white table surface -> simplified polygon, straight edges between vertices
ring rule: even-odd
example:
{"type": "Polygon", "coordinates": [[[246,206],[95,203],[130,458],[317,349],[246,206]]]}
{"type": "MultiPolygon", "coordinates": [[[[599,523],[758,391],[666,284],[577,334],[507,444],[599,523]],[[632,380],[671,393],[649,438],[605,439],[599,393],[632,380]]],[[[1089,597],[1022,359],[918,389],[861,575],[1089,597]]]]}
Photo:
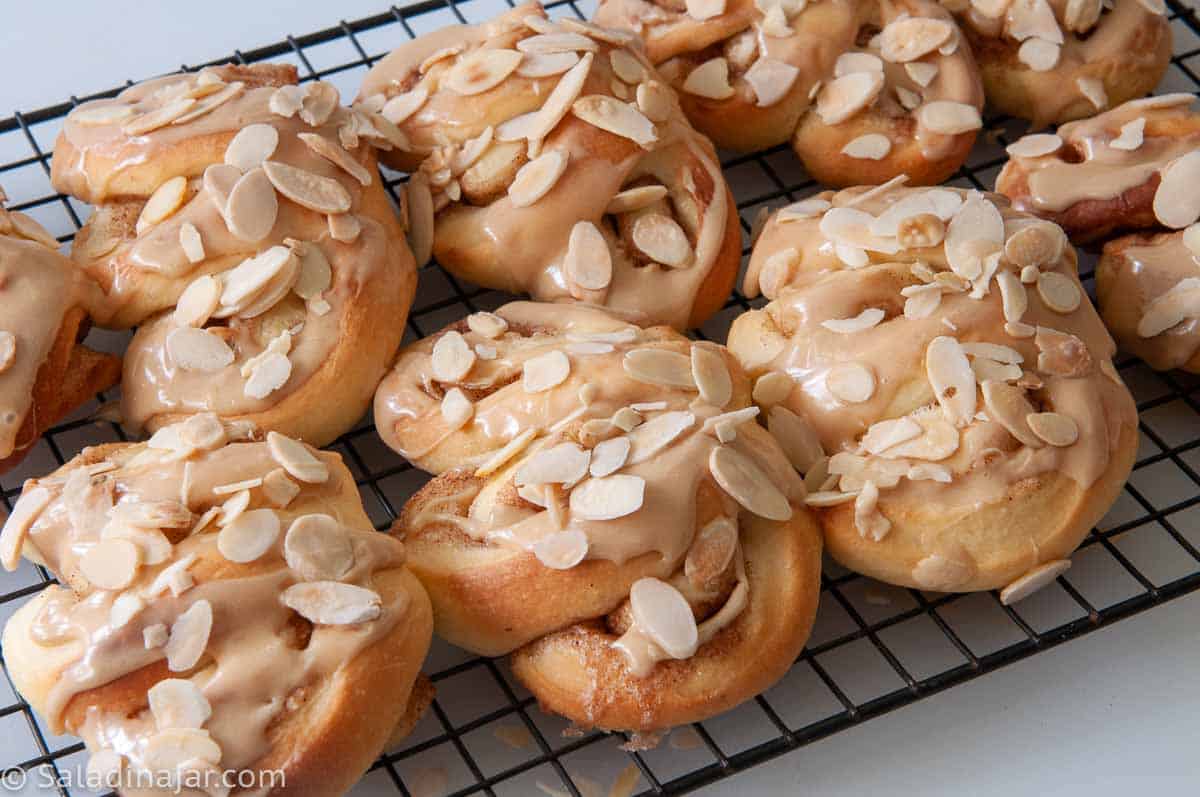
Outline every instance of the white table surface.
{"type": "MultiPolygon", "coordinates": [[[[1200,711],[1200,595],[1190,595],[794,752],[708,788],[706,794],[922,795],[1127,795],[1136,788],[1151,793],[1194,792],[1200,784],[1200,757],[1196,750],[1200,711]]],[[[0,74],[6,75],[0,99],[0,116],[13,109],[28,110],[114,86],[125,80],[173,70],[183,61],[199,62],[279,40],[282,34],[306,32],[386,10],[379,0],[339,0],[335,3],[286,0],[208,0],[202,3],[114,1],[68,3],[4,0],[0,9],[0,74]]]]}

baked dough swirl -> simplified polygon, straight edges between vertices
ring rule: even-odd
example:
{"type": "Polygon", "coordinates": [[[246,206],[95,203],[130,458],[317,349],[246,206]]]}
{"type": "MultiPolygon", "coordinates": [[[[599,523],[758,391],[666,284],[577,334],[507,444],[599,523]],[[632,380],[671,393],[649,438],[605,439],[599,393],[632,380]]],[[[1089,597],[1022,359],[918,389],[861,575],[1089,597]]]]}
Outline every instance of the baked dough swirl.
{"type": "Polygon", "coordinates": [[[1100,314],[1122,348],[1136,354],[1154,368],[1200,371],[1200,196],[1200,115],[1193,110],[1194,94],[1172,94],[1131,101],[1098,116],[1063,126],[1056,135],[1039,134],[1016,141],[1009,149],[1011,157],[997,178],[997,190],[1011,197],[1015,206],[1060,223],[1075,241],[1105,245],[1095,273],[1100,314]]]}
{"type": "Polygon", "coordinates": [[[376,399],[377,420],[386,440],[420,466],[439,474],[409,500],[393,530],[406,541],[410,565],[431,594],[438,633],[455,644],[486,655],[512,654],[513,671],[546,708],[587,727],[651,732],[712,716],[760,693],[781,677],[801,650],[811,628],[819,589],[821,535],[803,503],[803,484],[770,434],[756,422],[749,382],[727,351],[715,344],[691,341],[666,327],[641,329],[597,309],[514,302],[491,314],[478,314],[404,349],[376,399]]]}
{"type": "Polygon", "coordinates": [[[407,143],[381,156],[387,165],[415,173],[406,186],[407,214],[413,219],[413,249],[421,263],[432,253],[449,271],[486,287],[529,294],[540,301],[580,301],[615,308],[646,324],[697,326],[725,304],[740,262],[741,233],[736,207],[710,143],[690,126],[669,88],[626,34],[571,20],[550,23],[540,5],[531,2],[480,25],[446,27],[396,48],[369,72],[355,105],[381,124],[394,124],[407,143]]]}
{"type": "Polygon", "coordinates": [[[404,547],[394,538],[374,531],[359,501],[353,478],[338,458],[272,432],[263,443],[243,438],[247,423],[224,424],[212,414],[199,414],[162,429],[147,443],[91,447],[49,476],[29,481],[0,535],[0,559],[11,570],[20,554],[54,572],[63,586],[48,586],[14,614],[4,629],[5,666],[17,688],[55,732],[82,735],[91,754],[87,771],[128,795],[230,793],[225,773],[282,771],[282,780],[261,783],[259,793],[341,795],[360,777],[407,714],[424,707],[410,704],[410,692],[431,638],[432,616],[426,593],[405,565],[404,547]]]}
{"type": "Polygon", "coordinates": [[[92,350],[80,343],[90,327],[90,315],[100,303],[100,290],[58,252],[58,242],[30,216],[3,208],[4,194],[0,189],[0,474],[17,465],[45,431],[99,392],[112,386],[120,379],[121,358],[92,350]]]}
{"type": "Polygon", "coordinates": [[[774,213],[754,248],[745,288],[753,296],[760,287],[772,303],[735,319],[727,345],[756,380],[755,397],[807,478],[809,504],[819,507],[827,548],[846,567],[890,583],[939,592],[1002,588],[1005,602],[1021,598],[1070,566],[1067,558],[1115,499],[1130,471],[1138,445],[1135,404],[1110,361],[1116,349],[1079,285],[1074,251],[1057,225],[1014,212],[1000,196],[945,188],[915,189],[887,186],[822,194],[774,213]]]}
{"type": "Polygon", "coordinates": [[[398,346],[415,286],[415,266],[375,168],[374,144],[392,146],[364,114],[341,107],[336,88],[320,81],[298,86],[293,66],[267,65],[220,67],[139,84],[112,99],[86,103],[70,113],[55,149],[52,180],[57,189],[98,206],[76,241],[73,258],[103,286],[110,307],[99,323],[119,328],[139,325],[125,359],[122,416],[133,426],[155,430],[197,412],[213,411],[224,418],[251,420],[263,429],[276,429],[319,445],[331,441],[360,418],[398,346]]]}
{"type": "Polygon", "coordinates": [[[941,0],[960,20],[978,60],[989,105],[1004,113],[1033,121],[1035,128],[1084,118],[1152,91],[1167,70],[1172,50],[1172,37],[1164,0],[941,0]]]}
{"type": "Polygon", "coordinates": [[[921,185],[943,182],[964,162],[980,127],[984,91],[969,47],[960,45],[960,31],[951,16],[931,0],[610,0],[602,0],[594,17],[599,23],[638,32],[649,56],[678,91],[683,108],[693,123],[720,146],[743,151],[760,150],[790,141],[809,173],[821,183],[838,186],[881,183],[902,173],[921,185]]]}

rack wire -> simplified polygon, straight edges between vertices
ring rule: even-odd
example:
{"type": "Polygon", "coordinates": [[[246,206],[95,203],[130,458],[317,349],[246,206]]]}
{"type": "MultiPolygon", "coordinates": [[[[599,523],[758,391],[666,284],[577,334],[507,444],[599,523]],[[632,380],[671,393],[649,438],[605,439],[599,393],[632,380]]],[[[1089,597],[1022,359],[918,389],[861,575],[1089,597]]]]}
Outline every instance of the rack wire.
{"type": "MultiPolygon", "coordinates": [[[[996,594],[943,595],[885,586],[826,562],[818,621],[807,647],[782,682],[763,695],[720,717],[672,733],[656,750],[623,751],[621,736],[572,730],[563,720],[542,713],[500,660],[480,658],[435,641],[427,666],[439,695],[412,735],[378,759],[354,793],[416,796],[537,794],[583,797],[606,793],[623,775],[648,795],[685,793],[1176,598],[1200,588],[1200,378],[1178,372],[1156,373],[1126,355],[1117,366],[1138,400],[1141,440],[1135,471],[1116,504],[1074,555],[1074,567],[1051,586],[1015,606],[1002,606],[996,594]]],[[[326,79],[352,98],[368,67],[401,42],[447,24],[483,21],[512,0],[428,0],[247,51],[236,51],[225,60],[294,62],[305,80],[326,79]]],[[[11,198],[10,208],[32,214],[67,244],[88,214],[84,206],[51,190],[48,177],[51,146],[67,112],[82,98],[0,119],[0,180],[11,198]]],[[[19,769],[30,783],[55,783],[46,793],[87,794],[67,781],[77,776],[87,757],[78,739],[53,735],[14,689],[5,668],[0,684],[0,770],[19,769]]],[[[384,447],[368,420],[333,444],[352,469],[373,523],[385,530],[403,503],[427,478],[384,447]]],[[[746,231],[761,208],[791,202],[817,189],[785,146],[759,153],[721,158],[746,231]]],[[[98,407],[114,395],[104,395],[46,434],[22,466],[0,480],[0,498],[9,510],[25,478],[51,471],[86,445],[126,438],[119,426],[93,418],[98,407]]],[[[434,264],[424,268],[405,334],[408,341],[430,333],[469,312],[497,307],[511,297],[466,285],[434,264]]],[[[1195,10],[1168,0],[1176,52],[1160,91],[1200,92],[1200,23],[1195,10]]],[[[1025,131],[1022,122],[989,116],[982,140],[951,184],[989,188],[1005,158],[1003,147],[1025,131]]],[[[26,563],[15,573],[0,576],[0,622],[53,579],[44,569],[26,563]]],[[[735,293],[722,312],[694,335],[723,341],[731,319],[757,303],[735,293]]],[[[546,4],[552,16],[590,17],[590,3],[560,0],[546,4]]],[[[127,337],[93,330],[91,345],[119,351],[127,337]]],[[[1084,281],[1091,291],[1093,257],[1081,259],[1084,281]]],[[[404,175],[384,173],[392,198],[404,175]]]]}

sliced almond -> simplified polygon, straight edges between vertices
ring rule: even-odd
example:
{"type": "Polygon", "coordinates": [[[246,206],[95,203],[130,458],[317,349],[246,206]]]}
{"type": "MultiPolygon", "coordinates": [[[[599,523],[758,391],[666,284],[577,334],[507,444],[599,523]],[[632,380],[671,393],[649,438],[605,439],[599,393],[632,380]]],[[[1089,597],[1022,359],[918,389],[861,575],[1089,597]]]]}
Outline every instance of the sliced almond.
{"type": "Polygon", "coordinates": [[[1035,158],[1052,154],[1060,150],[1063,145],[1063,140],[1057,134],[1036,134],[1026,135],[1007,147],[1006,151],[1009,156],[1015,158],[1035,158]]]}
{"type": "Polygon", "coordinates": [[[307,447],[298,441],[272,431],[267,434],[268,447],[273,459],[293,477],[304,483],[324,483],[329,479],[329,473],[327,465],[311,453],[307,447]]]}
{"type": "Polygon", "coordinates": [[[637,85],[645,79],[647,72],[641,61],[628,51],[624,49],[612,49],[609,54],[610,65],[618,78],[628,84],[637,85]]]}
{"type": "Polygon", "coordinates": [[[213,623],[213,613],[211,603],[205,599],[200,599],[191,604],[188,609],[178,616],[172,624],[164,648],[169,670],[173,672],[184,672],[192,669],[199,661],[207,646],[213,623]]]}
{"type": "Polygon", "coordinates": [[[1037,287],[1039,295],[1045,305],[1055,312],[1066,314],[1072,312],[1079,307],[1082,299],[1082,292],[1075,282],[1068,277],[1057,272],[1043,272],[1038,276],[1037,287]]]}
{"type": "Polygon", "coordinates": [[[885,82],[882,74],[875,72],[854,72],[834,79],[826,83],[817,96],[816,111],[824,123],[830,125],[838,124],[853,116],[871,104],[879,94],[885,82]]]}
{"type": "Polygon", "coordinates": [[[1024,599],[1053,582],[1070,568],[1071,564],[1070,560],[1055,560],[1043,564],[1031,570],[1005,587],[1000,594],[1000,602],[1006,606],[1011,605],[1024,599]]]}
{"type": "Polygon", "coordinates": [[[502,317],[490,312],[477,312],[467,317],[467,325],[471,331],[489,339],[496,339],[503,335],[509,328],[507,321],[502,317]]]}
{"type": "Polygon", "coordinates": [[[939,71],[939,67],[937,63],[917,61],[912,61],[904,64],[905,71],[909,78],[922,87],[928,87],[937,75],[939,71]]]}
{"type": "Polygon", "coordinates": [[[658,141],[658,134],[653,123],[633,105],[605,95],[594,94],[581,97],[572,104],[571,111],[578,118],[598,128],[633,141],[647,149],[658,141]]]}
{"type": "Polygon", "coordinates": [[[244,313],[251,305],[259,304],[258,299],[269,294],[282,294],[289,290],[299,276],[300,264],[294,250],[284,246],[274,246],[246,260],[224,274],[220,302],[220,310],[213,315],[221,317],[237,314],[253,317],[244,313]]]}
{"type": "Polygon", "coordinates": [[[582,530],[572,529],[551,534],[538,540],[532,547],[532,551],[538,560],[548,568],[559,570],[567,570],[577,565],[586,557],[589,546],[587,535],[582,530]]]}
{"type": "Polygon", "coordinates": [[[964,279],[973,280],[982,273],[984,259],[1002,249],[1005,239],[1004,220],[996,206],[980,193],[974,191],[967,199],[947,227],[944,245],[947,261],[954,273],[964,279]]]}
{"type": "Polygon", "coordinates": [[[345,149],[337,143],[324,136],[312,133],[299,133],[298,138],[315,153],[340,168],[364,186],[370,185],[372,179],[370,171],[363,166],[345,149]]]}
{"type": "Polygon", "coordinates": [[[628,460],[631,449],[631,439],[625,435],[598,442],[593,449],[589,470],[590,475],[594,477],[603,477],[614,473],[625,465],[628,460]]]}
{"type": "Polygon", "coordinates": [[[737,552],[738,540],[738,531],[735,522],[727,517],[719,516],[707,524],[697,532],[684,562],[684,573],[690,584],[702,590],[714,579],[725,573],[737,552]]]}
{"type": "Polygon", "coordinates": [[[892,21],[882,29],[879,45],[882,58],[893,63],[904,63],[913,61],[937,49],[948,41],[955,33],[954,25],[950,21],[920,17],[905,17],[892,21]]]}
{"type": "Polygon", "coordinates": [[[69,120],[78,124],[89,126],[98,126],[118,123],[130,118],[135,113],[131,106],[123,104],[95,105],[90,104],[81,106],[72,110],[69,115],[69,120]]]}
{"type": "Polygon", "coordinates": [[[161,623],[156,623],[143,627],[143,645],[144,649],[149,650],[163,647],[169,639],[169,630],[165,624],[161,623]]]}
{"type": "MultiPolygon", "coordinates": [[[[524,126],[524,136],[531,140],[542,140],[552,131],[571,109],[579,96],[590,70],[594,57],[591,52],[586,52],[581,58],[579,62],[565,73],[555,86],[540,109],[536,113],[524,126]]],[[[497,129],[497,135],[501,140],[505,140],[497,129]]]]}
{"type": "Polygon", "coordinates": [[[694,19],[702,21],[716,17],[725,13],[726,9],[726,0],[686,0],[685,4],[688,15],[694,19]]]}
{"type": "Polygon", "coordinates": [[[301,583],[290,586],[281,595],[281,602],[311,622],[318,625],[349,625],[372,621],[381,615],[381,599],[377,592],[359,586],[326,580],[301,583]]]}
{"type": "Polygon", "coordinates": [[[912,418],[906,417],[901,417],[877,422],[871,425],[860,442],[861,448],[870,454],[879,454],[901,444],[918,437],[924,433],[924,428],[912,418]]]}
{"type": "Polygon", "coordinates": [[[1167,227],[1174,229],[1182,229],[1196,222],[1200,217],[1200,191],[1195,190],[1200,183],[1200,150],[1194,150],[1167,165],[1161,172],[1161,180],[1157,188],[1153,201],[1153,209],[1157,220],[1167,227]]]}
{"type": "Polygon", "coordinates": [[[298,114],[302,121],[313,127],[325,124],[336,109],[340,104],[340,95],[335,87],[325,81],[315,81],[305,85],[298,114]]]}
{"type": "Polygon", "coordinates": [[[727,60],[721,56],[704,62],[692,70],[682,84],[682,91],[693,95],[715,100],[723,100],[733,96],[734,90],[729,81],[729,70],[727,60]]]}
{"type": "Polygon", "coordinates": [[[461,334],[451,329],[436,340],[432,349],[430,362],[433,378],[444,383],[458,383],[467,376],[475,364],[476,356],[461,334]]]}
{"type": "Polygon", "coordinates": [[[508,189],[508,197],[514,207],[526,207],[534,204],[550,191],[566,169],[568,162],[568,152],[561,150],[548,150],[525,164],[518,170],[514,179],[508,189]]]}
{"type": "Polygon", "coordinates": [[[528,393],[539,393],[553,388],[564,382],[569,376],[571,369],[570,359],[562,351],[555,350],[533,357],[526,361],[523,368],[522,383],[523,389],[528,393]]]}
{"type": "Polygon", "coordinates": [[[628,464],[635,465],[651,459],[669,446],[695,425],[697,419],[692,413],[683,411],[664,412],[639,425],[629,432],[631,450],[628,460],[628,464]]]}
{"type": "Polygon", "coordinates": [[[830,394],[840,401],[853,404],[868,401],[875,393],[876,380],[873,371],[866,365],[855,362],[837,363],[825,374],[825,385],[830,394]]]}
{"type": "Polygon", "coordinates": [[[244,175],[234,184],[224,208],[224,217],[230,232],[240,239],[252,242],[262,241],[271,231],[277,218],[278,206],[275,189],[263,168],[255,168],[244,175]]]}
{"type": "Polygon", "coordinates": [[[709,459],[709,468],[713,477],[723,490],[748,511],[770,520],[783,521],[792,518],[792,508],[786,497],[771,480],[750,458],[727,446],[720,446],[712,450],[709,459]]]}
{"type": "Polygon", "coordinates": [[[171,331],[166,337],[166,351],[172,362],[183,370],[208,372],[219,371],[233,362],[234,354],[225,341],[207,330],[190,327],[180,327],[171,331]]]}
{"type": "Polygon", "coordinates": [[[835,319],[828,319],[821,322],[821,327],[840,334],[852,334],[870,329],[878,325],[884,319],[885,311],[879,308],[866,308],[853,318],[835,319]]]}
{"type": "Polygon", "coordinates": [[[919,560],[912,572],[912,578],[922,589],[947,592],[952,591],[968,581],[974,574],[975,568],[970,564],[936,553],[919,560]]]}
{"type": "Polygon", "coordinates": [[[1200,318],[1200,278],[1184,278],[1168,291],[1150,302],[1138,324],[1137,333],[1141,338],[1149,338],[1163,333],[1188,318],[1200,318]]]}
{"type": "Polygon", "coordinates": [[[976,412],[976,380],[965,352],[955,338],[948,336],[939,336],[931,341],[926,351],[926,373],[934,393],[948,420],[958,426],[963,426],[970,422],[976,412]]]}
{"type": "Polygon", "coordinates": [[[884,66],[882,60],[874,54],[865,52],[849,51],[838,56],[834,66],[834,78],[854,72],[884,72],[884,66]]]}
{"type": "Polygon", "coordinates": [[[429,95],[428,90],[422,82],[407,92],[399,94],[387,100],[380,110],[381,115],[388,121],[395,125],[401,125],[427,103],[429,95]]]}
{"type": "Polygon", "coordinates": [[[290,378],[292,371],[292,364],[286,355],[276,352],[267,352],[263,358],[257,362],[244,386],[244,395],[257,399],[262,399],[283,387],[290,378]]]}
{"type": "Polygon", "coordinates": [[[233,522],[223,528],[218,535],[217,546],[221,554],[231,562],[245,563],[257,560],[273,546],[280,533],[280,520],[273,509],[257,509],[244,512],[233,522]]]}
{"type": "Polygon", "coordinates": [[[989,380],[982,383],[982,391],[988,415],[991,419],[1002,426],[1021,443],[1032,448],[1042,447],[1041,439],[1032,432],[1027,420],[1033,413],[1033,407],[1026,398],[1024,390],[1002,382],[989,380]]]}
{"type": "Polygon", "coordinates": [[[276,468],[263,477],[262,490],[265,497],[275,506],[281,508],[288,506],[300,492],[301,488],[287,476],[287,472],[280,468],[276,468]]]}
{"type": "Polygon", "coordinates": [[[1144,132],[1146,121],[1145,117],[1140,117],[1123,125],[1120,130],[1120,134],[1109,142],[1110,148],[1126,151],[1134,151],[1141,147],[1144,141],[1144,132]]]}
{"type": "Polygon", "coordinates": [[[939,100],[924,104],[918,111],[918,122],[924,128],[935,133],[947,135],[956,135],[980,129],[983,125],[979,110],[972,105],[953,101],[939,100]]]}
{"type": "Polygon", "coordinates": [[[692,375],[700,395],[700,400],[721,409],[732,399],[732,381],[723,356],[715,349],[694,344],[691,348],[691,357],[692,375]]]}
{"type": "Polygon", "coordinates": [[[1099,19],[1103,5],[1101,0],[1068,0],[1064,14],[1064,23],[1069,30],[1078,33],[1083,33],[1091,29],[1099,19]]]}
{"type": "Polygon", "coordinates": [[[776,38],[786,38],[791,36],[794,32],[788,23],[787,17],[780,5],[772,5],[767,8],[760,25],[762,31],[765,35],[776,38]]]}
{"type": "Polygon", "coordinates": [[[1009,236],[1005,244],[1005,255],[1014,264],[1020,266],[1051,266],[1058,261],[1067,245],[1066,236],[1061,227],[1051,222],[1038,221],[1025,225],[1009,236]]]}
{"type": "Polygon", "coordinates": [[[146,603],[140,596],[127,591],[117,596],[112,603],[109,616],[109,625],[115,629],[123,628],[146,607],[146,603]]]}
{"type": "Polygon", "coordinates": [[[529,427],[514,437],[482,463],[476,470],[474,476],[482,478],[488,476],[497,471],[523,450],[533,439],[537,435],[537,430],[529,427]]]}
{"type": "Polygon", "coordinates": [[[180,226],[179,235],[180,246],[189,262],[194,264],[201,262],[205,259],[205,252],[200,234],[196,227],[189,222],[185,222],[180,226]]]}
{"type": "Polygon", "coordinates": [[[153,192],[143,207],[136,224],[138,234],[159,223],[175,213],[182,204],[186,195],[188,182],[184,176],[177,176],[167,180],[153,192]]]}
{"type": "Polygon", "coordinates": [[[102,539],[88,549],[79,560],[79,570],[90,584],[97,588],[107,590],[122,590],[133,581],[141,562],[140,549],[129,540],[117,538],[102,539]]]}
{"type": "Polygon", "coordinates": [[[470,421],[474,414],[474,406],[464,392],[458,388],[451,388],[443,397],[440,407],[440,412],[448,430],[455,431],[460,429],[470,421]]]}
{"type": "Polygon", "coordinates": [[[881,160],[890,153],[892,146],[890,139],[884,134],[870,133],[858,137],[850,141],[842,148],[841,153],[850,157],[860,159],[881,160]]]}
{"type": "Polygon", "coordinates": [[[295,518],[289,527],[284,542],[284,555],[288,566],[306,581],[336,580],[348,573],[355,563],[353,543],[334,518],[325,514],[308,514],[295,518]]]}
{"type": "Polygon", "coordinates": [[[191,777],[202,773],[219,779],[220,772],[212,772],[203,768],[215,765],[220,759],[222,752],[220,747],[204,730],[189,728],[173,728],[160,731],[146,739],[140,755],[141,768],[135,777],[141,777],[140,773],[149,772],[170,773],[175,783],[180,783],[185,775],[191,777]]]}
{"type": "Polygon", "coordinates": [[[171,728],[201,728],[212,714],[212,707],[201,691],[191,680],[168,678],[160,681],[148,690],[147,697],[150,710],[159,731],[171,728]]]}
{"type": "Polygon", "coordinates": [[[659,348],[639,348],[627,352],[623,359],[623,366],[626,374],[638,381],[650,384],[689,389],[695,389],[695,384],[692,376],[690,356],[659,348]]]}
{"type": "Polygon", "coordinates": [[[908,111],[912,111],[920,107],[923,101],[922,95],[901,85],[895,85],[894,90],[898,101],[903,108],[908,111]]]}
{"type": "Polygon", "coordinates": [[[1091,372],[1094,362],[1086,343],[1075,335],[1054,330],[1046,327],[1038,326],[1035,331],[1035,343],[1039,350],[1037,370],[1043,373],[1074,378],[1086,375],[1091,372]]]}
{"type": "Polygon", "coordinates": [[[572,51],[551,53],[526,53],[516,69],[516,74],[522,77],[537,79],[562,74],[580,61],[579,53],[572,51]]]}
{"type": "Polygon", "coordinates": [[[634,222],[632,230],[632,240],[639,250],[656,262],[675,268],[679,268],[688,265],[692,257],[692,247],[683,228],[673,219],[660,213],[648,213],[638,217],[634,222]]]}
{"type": "Polygon", "coordinates": [[[496,49],[479,49],[469,53],[459,59],[444,78],[443,84],[456,93],[466,96],[473,96],[489,90],[497,86],[516,70],[523,57],[522,53],[515,50],[495,48],[496,49]]]}
{"type": "Polygon", "coordinates": [[[573,484],[580,481],[588,474],[592,452],[582,449],[576,443],[562,443],[555,446],[538,451],[523,462],[516,472],[514,480],[517,485],[573,484]]]}
{"type": "Polygon", "coordinates": [[[665,185],[646,185],[624,190],[613,196],[604,212],[611,214],[619,214],[635,211],[654,204],[666,197],[669,192],[665,185]]]}
{"type": "Polygon", "coordinates": [[[782,101],[791,90],[800,74],[799,68],[783,61],[761,57],[743,74],[744,78],[754,92],[757,107],[770,107],[782,101]]]}
{"type": "Polygon", "coordinates": [[[221,286],[213,276],[205,275],[192,281],[178,298],[173,316],[174,322],[180,326],[202,327],[217,308],[222,290],[221,286]]]}
{"type": "Polygon", "coordinates": [[[805,473],[819,460],[825,456],[819,438],[813,426],[782,405],[773,406],[768,415],[768,429],[779,443],[790,463],[798,470],[805,473]]]}
{"type": "Polygon", "coordinates": [[[582,51],[595,51],[599,49],[598,45],[591,37],[575,32],[552,32],[535,35],[518,41],[516,46],[522,53],[548,53],[582,51]]]}
{"type": "Polygon", "coordinates": [[[878,509],[879,489],[873,481],[867,480],[855,500],[854,513],[855,526],[861,537],[878,542],[884,539],[891,528],[891,523],[878,509]]]}
{"type": "Polygon", "coordinates": [[[180,118],[194,107],[197,101],[193,98],[185,98],[174,100],[152,111],[140,115],[129,120],[123,125],[122,130],[126,135],[137,137],[154,131],[180,118]]]}
{"type": "Polygon", "coordinates": [[[635,582],[630,589],[630,606],[635,625],[667,655],[675,659],[686,659],[694,655],[699,645],[699,634],[691,607],[682,594],[673,586],[656,578],[642,578],[635,582]]]}
{"type": "Polygon", "coordinates": [[[277,148],[279,140],[279,134],[275,127],[269,124],[257,123],[248,125],[240,130],[229,143],[224,154],[224,162],[246,172],[256,168],[273,155],[277,148]]]}
{"type": "Polygon", "coordinates": [[[1036,38],[1029,38],[1022,43],[1018,50],[1018,60],[1034,72],[1045,72],[1053,70],[1059,63],[1062,45],[1036,38]]]}
{"type": "Polygon", "coordinates": [[[202,189],[209,197],[218,211],[224,217],[227,210],[228,200],[233,188],[242,177],[239,170],[227,164],[210,164],[205,170],[202,176],[202,189]]]}
{"type": "Polygon", "coordinates": [[[654,122],[665,122],[671,117],[675,108],[675,98],[671,90],[660,81],[649,80],[637,85],[636,98],[638,109],[650,120],[654,122]]]}
{"type": "Polygon", "coordinates": [[[639,476],[620,474],[616,474],[603,477],[588,479],[573,489],[570,494],[569,504],[571,515],[584,520],[611,520],[629,515],[641,509],[644,500],[645,480],[639,476]]]}
{"type": "Polygon", "coordinates": [[[1078,77],[1076,80],[1077,87],[1082,95],[1098,110],[1104,110],[1108,105],[1107,93],[1103,81],[1092,77],[1078,77]]]}
{"type": "Polygon", "coordinates": [[[270,182],[279,193],[304,207],[318,212],[330,214],[344,213],[350,210],[352,200],[348,191],[336,180],[313,173],[281,162],[268,160],[263,163],[263,169],[270,182]]]}
{"type": "Polygon", "coordinates": [[[1075,421],[1068,416],[1055,412],[1038,412],[1028,414],[1025,420],[1030,430],[1039,438],[1052,446],[1063,447],[1072,445],[1079,439],[1079,429],[1075,421]]]}

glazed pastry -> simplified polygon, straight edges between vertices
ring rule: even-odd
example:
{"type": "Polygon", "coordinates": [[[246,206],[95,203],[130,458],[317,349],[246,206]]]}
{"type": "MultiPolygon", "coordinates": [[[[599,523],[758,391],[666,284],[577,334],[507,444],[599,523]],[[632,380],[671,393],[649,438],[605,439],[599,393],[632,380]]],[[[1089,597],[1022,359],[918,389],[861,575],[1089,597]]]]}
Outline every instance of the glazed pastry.
{"type": "Polygon", "coordinates": [[[989,105],[1006,114],[1031,120],[1036,128],[1083,118],[1151,92],[1166,72],[1172,49],[1172,37],[1164,0],[942,0],[943,5],[954,12],[963,26],[979,64],[989,105]]]}
{"type": "Polygon", "coordinates": [[[73,259],[103,286],[111,310],[99,323],[119,328],[138,326],[125,359],[122,414],[131,426],[153,431],[198,412],[212,411],[226,419],[245,419],[321,446],[359,420],[399,344],[415,285],[415,267],[376,170],[373,144],[391,145],[365,115],[339,106],[337,89],[321,81],[298,86],[291,65],[225,66],[131,86],[114,99],[87,103],[70,112],[52,159],[55,188],[98,206],[74,244],[73,259]]]}
{"type": "Polygon", "coordinates": [[[802,454],[794,460],[805,473],[810,505],[819,507],[827,549],[843,565],[882,581],[926,590],[961,592],[999,588],[1006,603],[1023,597],[1069,567],[1069,555],[1110,507],[1131,470],[1137,447],[1137,418],[1133,400],[1112,364],[1115,347],[1083,291],[1076,273],[1076,255],[1059,226],[1014,211],[1001,196],[955,189],[886,187],[821,194],[773,214],[755,247],[744,287],[749,294],[764,293],[772,303],[735,319],[727,344],[755,381],[755,396],[775,434],[802,454]]]}
{"type": "Polygon", "coordinates": [[[1075,244],[1094,244],[1110,238],[1114,233],[1143,229],[1180,228],[1194,221],[1196,200],[1188,200],[1178,192],[1185,188],[1195,197],[1194,185],[1182,181],[1183,172],[1176,175],[1175,187],[1162,185],[1162,176],[1170,165],[1200,148],[1200,115],[1190,110],[1196,95],[1180,93],[1130,101],[1101,115],[1063,125],[1056,134],[1042,133],[1025,136],[1008,147],[1009,159],[997,177],[996,190],[1010,199],[1016,209],[1059,223],[1075,244]]]}
{"type": "MultiPolygon", "coordinates": [[[[86,450],[48,477],[28,481],[0,536],[0,559],[11,570],[21,555],[48,568],[62,584],[48,586],[14,614],[3,631],[4,664],[15,686],[55,732],[82,735],[91,755],[87,772],[107,783],[158,783],[162,790],[122,787],[125,795],[230,793],[219,777],[222,772],[277,777],[261,794],[341,795],[363,774],[398,725],[410,725],[410,691],[431,639],[432,615],[424,589],[406,567],[403,545],[374,531],[361,505],[352,477],[339,458],[273,432],[262,442],[243,438],[247,423],[225,424],[210,413],[161,429],[148,443],[104,445],[86,450]]],[[[417,691],[415,709],[428,694],[417,691]]]]}
{"type": "Polygon", "coordinates": [[[725,304],[740,262],[740,227],[737,212],[711,144],[691,128],[669,89],[638,50],[624,46],[631,36],[574,21],[550,22],[539,4],[526,4],[481,25],[448,27],[406,43],[385,58],[368,73],[357,106],[382,125],[394,123],[408,143],[382,155],[386,164],[415,173],[407,185],[407,207],[413,223],[413,248],[420,263],[431,253],[451,272],[489,288],[528,293],[542,301],[579,301],[613,308],[644,324],[697,326],[725,304]]]}
{"type": "Polygon", "coordinates": [[[901,173],[922,185],[943,182],[964,162],[981,125],[982,85],[969,47],[960,46],[960,33],[950,14],[930,0],[624,0],[602,0],[595,21],[639,33],[650,58],[678,91],[684,110],[697,128],[723,147],[747,152],[790,142],[810,174],[819,182],[837,186],[881,183],[901,173]]]}
{"type": "Polygon", "coordinates": [[[1179,368],[1200,371],[1200,227],[1195,227],[1200,214],[1200,115],[1190,109],[1195,95],[1175,94],[1132,101],[1097,117],[1063,126],[1057,136],[1042,134],[1023,138],[1008,148],[1012,157],[998,176],[997,189],[1011,197],[1016,206],[1061,223],[1074,240],[1095,244],[1106,242],[1096,270],[1097,298],[1102,317],[1119,344],[1157,369],[1179,368]],[[1114,239],[1113,234],[1132,230],[1139,233],[1114,239]]]}
{"type": "Polygon", "coordinates": [[[91,350],[80,343],[90,327],[90,316],[101,300],[99,288],[74,268],[69,260],[58,252],[58,242],[30,216],[3,208],[4,196],[0,190],[0,474],[17,465],[44,432],[96,394],[113,386],[120,378],[121,358],[91,350]]]}
{"type": "Polygon", "coordinates": [[[585,727],[650,732],[712,716],[758,694],[782,676],[801,650],[813,621],[819,586],[821,533],[803,505],[804,485],[771,435],[756,422],[747,378],[723,346],[691,341],[666,327],[641,329],[597,309],[514,302],[492,314],[480,313],[404,349],[376,399],[377,420],[386,440],[419,465],[439,474],[409,500],[394,528],[409,552],[409,564],[431,594],[438,635],[485,656],[511,653],[513,671],[545,707],[585,727]]]}

